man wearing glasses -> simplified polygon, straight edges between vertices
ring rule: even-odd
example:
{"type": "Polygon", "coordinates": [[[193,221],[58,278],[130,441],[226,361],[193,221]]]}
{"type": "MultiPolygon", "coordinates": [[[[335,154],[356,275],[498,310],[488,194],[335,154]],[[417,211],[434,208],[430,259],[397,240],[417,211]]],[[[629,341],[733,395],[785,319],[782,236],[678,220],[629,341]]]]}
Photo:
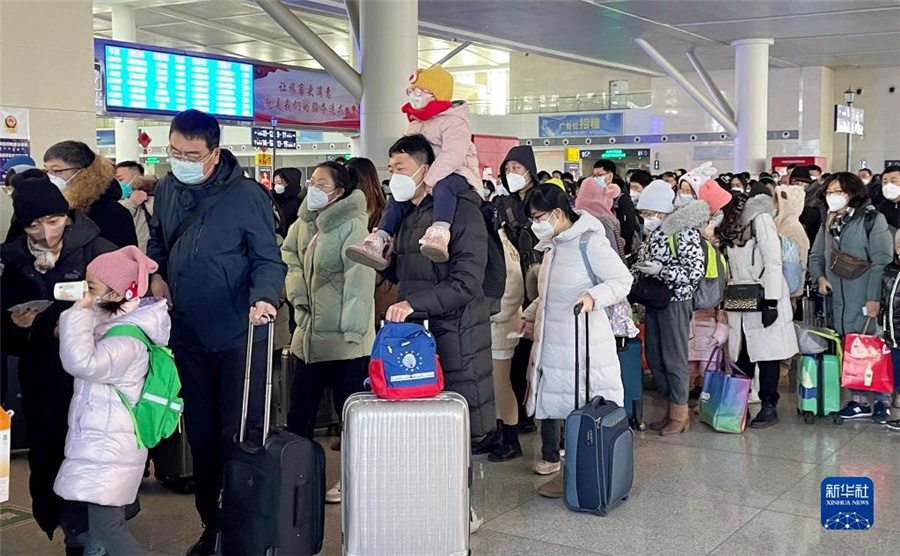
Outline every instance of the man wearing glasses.
{"type": "MultiPolygon", "coordinates": [[[[195,109],[179,113],[170,125],[168,155],[173,171],[158,183],[147,254],[159,264],[159,272],[151,278],[152,293],[170,301],[173,327],[171,340],[182,383],[186,429],[193,456],[197,506],[205,531],[188,554],[212,554],[215,546],[215,522],[222,458],[221,454],[222,430],[239,425],[246,351],[248,319],[259,326],[276,313],[277,300],[283,288],[286,272],[276,240],[271,202],[256,182],[243,176],[243,170],[230,151],[219,148],[220,128],[216,118],[195,109]]],[[[249,417],[250,425],[261,423],[267,352],[266,334],[255,335],[249,417]]]]}

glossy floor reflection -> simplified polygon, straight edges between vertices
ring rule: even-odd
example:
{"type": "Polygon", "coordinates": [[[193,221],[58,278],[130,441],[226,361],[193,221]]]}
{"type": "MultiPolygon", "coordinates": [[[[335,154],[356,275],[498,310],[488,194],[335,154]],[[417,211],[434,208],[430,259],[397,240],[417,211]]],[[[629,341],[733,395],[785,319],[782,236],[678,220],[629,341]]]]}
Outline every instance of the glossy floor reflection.
{"type": "MultiPolygon", "coordinates": [[[[526,457],[503,464],[488,463],[485,456],[474,458],[473,504],[485,522],[482,530],[472,537],[472,554],[493,556],[664,555],[791,555],[800,554],[843,555],[848,553],[897,554],[900,547],[900,436],[868,422],[849,422],[839,426],[825,419],[806,426],[796,414],[791,394],[785,394],[780,409],[781,424],[764,431],[747,430],[743,435],[716,434],[696,421],[685,435],[662,438],[648,431],[637,433],[635,486],[630,499],[613,510],[607,519],[568,511],[560,501],[541,499],[534,491],[546,479],[531,473],[531,458],[539,448],[539,434],[522,436],[526,457]],[[875,527],[870,531],[828,532],[819,525],[820,483],[825,476],[871,476],[876,488],[875,527]]],[[[142,512],[132,523],[132,531],[151,553],[181,555],[200,533],[192,497],[171,493],[149,478],[141,489],[142,512]]],[[[63,554],[62,541],[49,542],[32,521],[23,521],[0,531],[3,555],[63,554]]],[[[11,507],[28,508],[27,467],[24,454],[13,456],[11,507]]],[[[327,507],[324,556],[340,555],[340,506],[327,507]]],[[[652,391],[646,397],[645,420],[655,420],[662,406],[652,391]]],[[[338,453],[327,450],[329,481],[338,478],[338,453]]],[[[321,442],[327,447],[331,440],[323,437],[321,442]]]]}

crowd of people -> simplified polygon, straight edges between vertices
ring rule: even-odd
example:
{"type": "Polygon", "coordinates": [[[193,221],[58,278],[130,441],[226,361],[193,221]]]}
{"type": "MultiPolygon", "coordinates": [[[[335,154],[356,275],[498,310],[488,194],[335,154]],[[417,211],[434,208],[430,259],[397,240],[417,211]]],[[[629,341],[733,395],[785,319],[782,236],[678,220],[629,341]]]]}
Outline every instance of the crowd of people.
{"type": "MultiPolygon", "coordinates": [[[[682,433],[691,426],[690,404],[714,346],[722,347],[748,376],[758,375],[760,407],[749,426],[764,429],[778,423],[779,382],[799,350],[793,322],[809,285],[827,301],[838,334],[860,333],[873,318],[884,328],[900,370],[900,344],[895,333],[900,244],[900,167],[886,167],[881,174],[824,173],[817,167],[792,167],[779,174],[720,173],[708,164],[656,175],[635,168],[621,176],[615,162],[599,160],[586,178],[538,171],[531,146],[514,147],[501,164],[497,182],[480,180],[466,105],[451,102],[452,80],[439,66],[415,73],[408,91],[410,131],[390,148],[387,199],[374,164],[365,158],[319,163],[305,185],[300,170],[286,167],[275,172],[272,192],[247,176],[232,153],[220,146],[220,124],[208,114],[189,109],[172,119],[167,153],[173,171],[157,180],[134,161],[110,162],[82,143],[64,140],[46,151],[41,169],[31,159],[13,159],[5,168],[14,211],[1,249],[3,356],[17,358],[29,441],[30,488],[35,519],[50,538],[61,525],[69,554],[140,553],[124,522],[132,514],[148,451],[136,446],[131,416],[109,383],[134,402],[146,371],[147,353],[135,339],[107,335],[111,326],[137,324],[154,343],[172,347],[181,380],[186,434],[193,455],[196,507],[205,530],[189,554],[212,554],[224,452],[222,431],[239,424],[246,357],[253,356],[249,425],[262,423],[266,334],[259,334],[247,354],[248,320],[258,326],[276,318],[295,361],[288,429],[312,438],[322,392],[330,385],[337,408],[362,388],[378,320],[402,322],[415,313],[428,314],[448,389],[462,394],[469,403],[473,453],[497,463],[523,457],[519,436],[540,429],[541,449],[531,468],[536,474],[556,476],[539,488],[542,496],[562,498],[562,425],[586,382],[576,383],[571,363],[577,345],[590,354],[590,393],[625,404],[616,339],[633,328],[629,295],[639,293],[646,303],[634,306],[635,319],[645,326],[643,346],[656,390],[668,406],[649,428],[664,436],[682,433]],[[759,285],[764,301],[758,311],[695,310],[695,297],[721,254],[727,262],[729,285],[759,285]],[[854,280],[836,275],[828,257],[837,248],[869,263],[854,280]],[[86,279],[90,289],[76,303],[53,300],[55,284],[86,279]],[[591,342],[576,341],[573,308],[589,317],[591,342]],[[785,238],[799,255],[796,269],[784,258],[785,238]],[[624,306],[628,316],[622,323],[612,308],[624,306]]],[[[870,420],[900,431],[900,420],[890,420],[891,394],[852,391],[841,417],[870,420]]],[[[328,489],[327,500],[340,503],[340,484],[328,489]]]]}

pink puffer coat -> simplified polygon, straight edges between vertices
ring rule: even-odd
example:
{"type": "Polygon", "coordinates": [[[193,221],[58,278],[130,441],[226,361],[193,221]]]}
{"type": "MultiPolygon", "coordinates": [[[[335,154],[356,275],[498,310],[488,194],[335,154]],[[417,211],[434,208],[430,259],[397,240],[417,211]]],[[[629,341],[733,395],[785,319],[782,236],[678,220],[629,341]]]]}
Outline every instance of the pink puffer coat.
{"type": "Polygon", "coordinates": [[[463,176],[474,189],[480,193],[482,185],[478,170],[478,160],[475,146],[472,140],[472,130],[467,103],[458,100],[449,109],[425,121],[413,119],[408,126],[407,135],[422,134],[432,146],[436,158],[425,177],[426,184],[433,186],[442,179],[454,173],[463,176]]]}
{"type": "Polygon", "coordinates": [[[727,313],[720,311],[722,317],[717,319],[717,314],[715,309],[695,311],[691,320],[690,326],[689,351],[688,361],[699,361],[705,364],[709,359],[715,347],[723,345],[728,340],[729,332],[727,313]]]}

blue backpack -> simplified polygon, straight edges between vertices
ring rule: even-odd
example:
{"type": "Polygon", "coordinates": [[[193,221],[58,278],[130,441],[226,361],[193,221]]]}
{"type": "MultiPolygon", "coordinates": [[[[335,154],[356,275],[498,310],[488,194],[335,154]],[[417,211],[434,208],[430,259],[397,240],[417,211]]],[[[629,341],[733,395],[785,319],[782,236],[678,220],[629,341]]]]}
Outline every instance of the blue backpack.
{"type": "Polygon", "coordinates": [[[428,321],[424,320],[424,325],[409,322],[401,323],[384,322],[376,336],[369,365],[369,376],[373,393],[380,398],[391,399],[405,399],[429,397],[435,396],[443,390],[444,384],[443,374],[436,348],[434,337],[427,329],[428,321]]]}
{"type": "Polygon", "coordinates": [[[789,291],[793,294],[803,289],[804,281],[804,273],[798,247],[792,240],[780,234],[782,265],[783,274],[787,282],[789,291]]]}

